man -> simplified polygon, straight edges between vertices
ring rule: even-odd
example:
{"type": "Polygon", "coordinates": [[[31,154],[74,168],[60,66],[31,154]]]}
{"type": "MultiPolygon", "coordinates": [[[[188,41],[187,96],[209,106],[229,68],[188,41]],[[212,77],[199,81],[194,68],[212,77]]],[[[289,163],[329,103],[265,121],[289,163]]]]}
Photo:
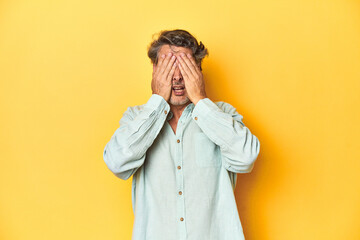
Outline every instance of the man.
{"type": "Polygon", "coordinates": [[[107,167],[118,177],[125,180],[132,176],[132,204],[135,217],[132,240],[237,240],[244,239],[242,228],[237,209],[234,193],[237,173],[246,173],[251,171],[260,149],[259,141],[242,122],[243,117],[230,104],[223,102],[212,102],[206,95],[203,77],[201,70],[201,61],[208,53],[203,44],[198,42],[189,32],[180,29],[171,31],[162,31],[158,39],[153,41],[147,53],[153,64],[152,84],[152,95],[146,104],[128,108],[121,119],[119,127],[105,147],[103,155],[107,167]]]}

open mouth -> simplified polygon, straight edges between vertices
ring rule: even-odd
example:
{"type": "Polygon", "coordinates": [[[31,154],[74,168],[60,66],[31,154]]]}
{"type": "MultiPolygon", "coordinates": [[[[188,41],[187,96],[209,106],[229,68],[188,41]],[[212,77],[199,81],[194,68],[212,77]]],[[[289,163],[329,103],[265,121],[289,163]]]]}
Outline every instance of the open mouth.
{"type": "Polygon", "coordinates": [[[185,86],[181,85],[182,86],[173,86],[172,89],[175,95],[178,96],[183,95],[185,92],[185,86]]]}

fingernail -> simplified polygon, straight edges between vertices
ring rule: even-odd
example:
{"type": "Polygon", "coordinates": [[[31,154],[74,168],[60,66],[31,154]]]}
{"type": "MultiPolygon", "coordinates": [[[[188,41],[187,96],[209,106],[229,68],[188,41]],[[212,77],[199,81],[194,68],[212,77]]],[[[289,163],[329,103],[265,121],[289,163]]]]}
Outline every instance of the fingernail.
{"type": "Polygon", "coordinates": [[[185,54],[184,53],[180,53],[181,56],[185,56],[185,54]]]}
{"type": "Polygon", "coordinates": [[[171,56],[173,54],[170,52],[166,55],[171,56]]]}
{"type": "Polygon", "coordinates": [[[175,57],[176,56],[172,56],[171,59],[174,59],[175,57]]]}
{"type": "Polygon", "coordinates": [[[164,58],[166,56],[164,54],[160,57],[164,58]]]}
{"type": "Polygon", "coordinates": [[[188,57],[191,57],[191,54],[187,54],[188,57]]]}

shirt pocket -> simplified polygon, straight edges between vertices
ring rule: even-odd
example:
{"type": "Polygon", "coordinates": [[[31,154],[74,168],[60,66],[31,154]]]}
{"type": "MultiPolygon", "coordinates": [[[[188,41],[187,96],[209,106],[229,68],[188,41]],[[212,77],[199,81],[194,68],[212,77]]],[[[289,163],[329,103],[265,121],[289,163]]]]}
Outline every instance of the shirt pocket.
{"type": "Polygon", "coordinates": [[[207,137],[204,133],[201,132],[195,133],[195,161],[198,167],[220,167],[221,165],[221,156],[219,152],[219,147],[207,137]]]}

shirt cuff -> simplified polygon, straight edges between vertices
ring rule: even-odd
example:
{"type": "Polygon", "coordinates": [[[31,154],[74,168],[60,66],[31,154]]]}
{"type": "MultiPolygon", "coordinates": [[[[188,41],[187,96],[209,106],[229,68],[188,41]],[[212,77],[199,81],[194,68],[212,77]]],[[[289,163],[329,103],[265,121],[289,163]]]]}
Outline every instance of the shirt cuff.
{"type": "Polygon", "coordinates": [[[146,108],[150,108],[150,109],[154,110],[158,109],[165,110],[168,112],[169,112],[170,106],[165,99],[161,96],[157,94],[152,94],[152,95],[145,105],[146,108]]]}
{"type": "Polygon", "coordinates": [[[208,98],[204,98],[204,99],[199,100],[197,104],[195,106],[192,113],[192,118],[196,120],[199,118],[197,117],[202,117],[206,116],[209,112],[217,111],[222,112],[220,108],[212,101],[208,98]]]}

